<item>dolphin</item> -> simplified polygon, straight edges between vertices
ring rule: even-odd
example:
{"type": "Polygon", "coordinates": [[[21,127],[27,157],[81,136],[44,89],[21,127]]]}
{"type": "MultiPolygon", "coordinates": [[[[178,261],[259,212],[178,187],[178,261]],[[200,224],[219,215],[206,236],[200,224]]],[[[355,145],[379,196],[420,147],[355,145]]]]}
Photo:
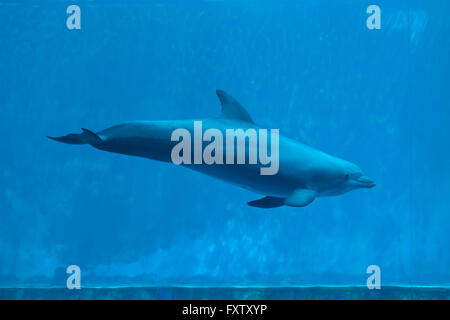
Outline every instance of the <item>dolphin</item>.
{"type": "MultiPolygon", "coordinates": [[[[205,164],[181,163],[181,165],[191,169],[263,195],[261,199],[250,201],[247,205],[260,208],[273,208],[282,206],[305,207],[319,197],[339,195],[355,189],[364,188],[371,188],[375,186],[375,182],[364,175],[358,166],[348,161],[335,157],[299,142],[280,135],[278,152],[279,168],[276,174],[268,175],[260,175],[261,164],[205,164]]],[[[46,136],[53,140],[68,144],[89,144],[95,148],[106,151],[122,154],[147,158],[154,160],[172,163],[171,152],[177,142],[170,138],[175,129],[184,128],[190,132],[194,132],[194,120],[169,120],[167,121],[138,121],[119,124],[95,133],[85,128],[78,134],[70,134],[59,137],[46,136]]],[[[248,113],[240,103],[230,95],[220,89],[215,91],[221,103],[222,111],[220,116],[201,120],[204,129],[215,129],[225,133],[227,129],[261,129],[254,122],[248,113]]],[[[248,148],[245,153],[248,157],[248,148]]]]}

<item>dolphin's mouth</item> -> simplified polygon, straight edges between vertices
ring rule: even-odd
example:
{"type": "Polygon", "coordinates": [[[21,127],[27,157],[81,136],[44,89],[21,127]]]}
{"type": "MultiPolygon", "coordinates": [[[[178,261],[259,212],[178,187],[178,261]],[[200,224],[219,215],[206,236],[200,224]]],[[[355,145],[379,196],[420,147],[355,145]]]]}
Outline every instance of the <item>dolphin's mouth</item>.
{"type": "Polygon", "coordinates": [[[359,187],[366,188],[371,188],[375,186],[377,184],[373,180],[365,176],[361,176],[353,179],[357,184],[359,187]]]}

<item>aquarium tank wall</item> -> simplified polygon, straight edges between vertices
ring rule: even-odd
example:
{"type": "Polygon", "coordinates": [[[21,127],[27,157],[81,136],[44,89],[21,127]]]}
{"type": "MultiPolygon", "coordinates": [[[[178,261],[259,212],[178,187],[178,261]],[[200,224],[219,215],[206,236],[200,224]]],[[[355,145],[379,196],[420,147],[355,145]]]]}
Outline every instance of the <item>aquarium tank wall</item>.
{"type": "Polygon", "coordinates": [[[450,282],[450,182],[450,89],[450,37],[449,2],[444,0],[304,1],[37,1],[1,1],[0,6],[0,83],[2,155],[0,159],[0,287],[66,288],[67,266],[76,265],[81,271],[82,287],[167,286],[215,287],[366,286],[369,265],[380,267],[382,286],[448,286],[450,282]],[[88,129],[96,132],[125,121],[194,119],[218,116],[222,108],[215,89],[222,89],[237,99],[259,126],[279,129],[280,134],[356,164],[377,183],[374,188],[357,190],[339,196],[321,197],[305,207],[254,208],[246,204],[262,195],[182,167],[142,158],[103,152],[88,145],[64,145],[45,138],[88,129]],[[380,26],[370,28],[372,11],[367,8],[373,4],[380,9],[380,26]],[[80,26],[74,27],[72,4],[80,9],[80,26]]]}

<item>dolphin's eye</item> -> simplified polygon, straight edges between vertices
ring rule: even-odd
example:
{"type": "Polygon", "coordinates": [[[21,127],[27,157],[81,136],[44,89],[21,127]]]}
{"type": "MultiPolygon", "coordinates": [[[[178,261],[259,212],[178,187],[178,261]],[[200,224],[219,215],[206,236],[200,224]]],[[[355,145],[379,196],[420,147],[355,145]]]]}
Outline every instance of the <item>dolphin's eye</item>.
{"type": "Polygon", "coordinates": [[[351,175],[347,174],[345,176],[345,180],[348,180],[350,176],[351,175]]]}

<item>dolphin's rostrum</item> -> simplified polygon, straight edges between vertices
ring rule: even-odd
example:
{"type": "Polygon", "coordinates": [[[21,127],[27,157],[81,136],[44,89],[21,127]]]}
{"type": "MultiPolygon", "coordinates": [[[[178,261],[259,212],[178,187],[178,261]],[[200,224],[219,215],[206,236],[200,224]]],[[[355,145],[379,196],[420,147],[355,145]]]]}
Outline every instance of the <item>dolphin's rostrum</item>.
{"type": "MultiPolygon", "coordinates": [[[[181,165],[261,194],[266,197],[249,202],[249,206],[264,208],[272,208],[284,205],[296,207],[302,207],[311,203],[316,197],[338,195],[359,188],[370,188],[376,185],[374,181],[364,176],[358,166],[352,163],[332,156],[306,145],[279,135],[279,171],[273,175],[260,175],[260,168],[264,165],[258,164],[181,164],[181,165]]],[[[98,149],[111,152],[142,157],[165,162],[171,162],[171,150],[178,143],[171,140],[171,135],[176,129],[183,128],[194,133],[194,120],[171,120],[169,121],[148,121],[130,122],[117,125],[96,133],[83,128],[81,134],[70,134],[60,137],[47,137],[53,140],[69,144],[89,144],[98,149]]],[[[226,129],[262,129],[255,124],[246,110],[234,98],[223,91],[216,91],[222,106],[222,111],[220,117],[201,119],[204,130],[215,129],[220,131],[225,135],[226,129]]],[[[231,146],[224,145],[224,151],[231,146]]],[[[245,154],[248,158],[248,147],[245,154]]]]}

